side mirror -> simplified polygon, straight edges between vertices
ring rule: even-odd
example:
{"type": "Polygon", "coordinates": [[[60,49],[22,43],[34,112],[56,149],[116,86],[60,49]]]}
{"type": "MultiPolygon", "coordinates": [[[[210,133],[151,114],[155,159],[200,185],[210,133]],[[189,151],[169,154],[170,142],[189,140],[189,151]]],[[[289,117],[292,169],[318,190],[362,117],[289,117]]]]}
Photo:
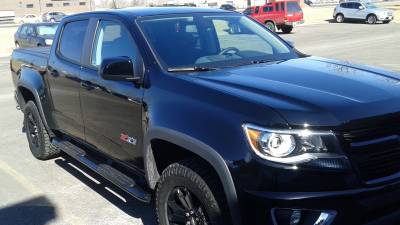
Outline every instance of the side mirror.
{"type": "Polygon", "coordinates": [[[109,58],[103,59],[103,60],[100,66],[99,73],[102,78],[106,80],[121,81],[132,81],[136,83],[140,81],[140,77],[135,76],[134,73],[134,68],[132,60],[127,57],[112,57],[114,58],[109,58]]]}
{"type": "Polygon", "coordinates": [[[364,6],[359,6],[360,11],[361,10],[365,9],[364,6]]]}

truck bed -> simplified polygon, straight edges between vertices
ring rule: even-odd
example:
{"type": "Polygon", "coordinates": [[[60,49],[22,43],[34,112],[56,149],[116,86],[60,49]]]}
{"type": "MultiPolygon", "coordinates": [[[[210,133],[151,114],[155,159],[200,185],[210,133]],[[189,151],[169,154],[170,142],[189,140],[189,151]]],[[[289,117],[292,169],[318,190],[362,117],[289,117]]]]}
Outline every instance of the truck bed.
{"type": "Polygon", "coordinates": [[[36,70],[40,71],[44,71],[45,70],[47,66],[47,62],[50,54],[50,47],[41,47],[37,48],[27,48],[15,49],[12,54],[11,59],[11,64],[12,70],[18,72],[20,69],[22,65],[27,65],[32,67],[36,70]]]}

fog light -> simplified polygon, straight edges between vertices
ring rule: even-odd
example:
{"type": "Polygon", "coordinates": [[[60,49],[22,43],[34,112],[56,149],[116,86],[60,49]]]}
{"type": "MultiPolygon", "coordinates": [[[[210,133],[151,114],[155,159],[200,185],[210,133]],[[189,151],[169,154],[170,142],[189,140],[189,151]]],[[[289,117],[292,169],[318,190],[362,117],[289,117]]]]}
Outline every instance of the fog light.
{"type": "Polygon", "coordinates": [[[297,210],[294,210],[291,216],[290,221],[290,225],[298,225],[300,223],[301,219],[301,211],[297,210]]]}
{"type": "Polygon", "coordinates": [[[318,210],[298,209],[276,208],[271,210],[273,225],[331,225],[336,216],[336,211],[328,210],[318,210]]]}

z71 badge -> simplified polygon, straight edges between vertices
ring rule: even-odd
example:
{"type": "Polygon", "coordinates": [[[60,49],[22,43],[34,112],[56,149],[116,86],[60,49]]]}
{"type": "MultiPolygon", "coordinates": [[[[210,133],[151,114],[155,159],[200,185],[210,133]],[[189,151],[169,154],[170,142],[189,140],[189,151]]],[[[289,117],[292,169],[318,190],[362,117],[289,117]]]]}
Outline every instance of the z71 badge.
{"type": "Polygon", "coordinates": [[[120,135],[120,140],[127,143],[132,145],[136,145],[137,141],[135,138],[129,136],[129,135],[122,133],[120,135]]]}

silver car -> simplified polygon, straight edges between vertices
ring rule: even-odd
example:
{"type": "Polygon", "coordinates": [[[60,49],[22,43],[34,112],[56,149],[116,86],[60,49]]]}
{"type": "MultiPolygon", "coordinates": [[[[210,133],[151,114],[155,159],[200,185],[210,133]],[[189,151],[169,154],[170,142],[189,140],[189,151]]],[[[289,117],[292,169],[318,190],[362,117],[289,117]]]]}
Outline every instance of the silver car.
{"type": "Polygon", "coordinates": [[[372,3],[367,2],[355,1],[347,1],[341,3],[335,7],[334,11],[333,16],[336,22],[341,23],[347,20],[361,20],[365,21],[369,24],[374,24],[381,20],[384,23],[388,23],[394,19],[393,11],[387,9],[381,8],[372,3]]]}

